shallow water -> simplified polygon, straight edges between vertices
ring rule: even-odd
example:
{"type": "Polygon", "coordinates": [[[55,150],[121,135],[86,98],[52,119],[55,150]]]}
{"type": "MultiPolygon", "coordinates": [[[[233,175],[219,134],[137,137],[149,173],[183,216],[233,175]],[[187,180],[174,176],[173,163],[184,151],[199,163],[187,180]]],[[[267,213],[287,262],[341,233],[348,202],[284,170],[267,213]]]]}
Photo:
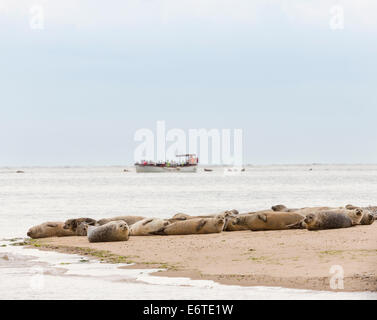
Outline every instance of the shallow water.
{"type": "MultiPolygon", "coordinates": [[[[178,212],[197,214],[213,213],[234,208],[240,211],[248,211],[268,208],[274,204],[281,203],[294,207],[321,205],[341,206],[350,203],[361,205],[377,204],[377,165],[335,165],[310,165],[306,166],[251,166],[243,173],[230,173],[217,166],[212,173],[200,171],[195,174],[165,173],[161,174],[126,172],[121,167],[85,168],[0,168],[0,239],[26,236],[28,227],[47,221],[63,221],[69,218],[81,216],[100,218],[127,214],[160,217],[168,217],[178,212]],[[22,169],[25,173],[14,173],[22,169]]],[[[81,262],[79,256],[8,246],[0,248],[0,265],[1,271],[0,298],[26,298],[37,299],[78,298],[93,299],[102,298],[125,299],[129,298],[140,299],[158,298],[175,299],[217,299],[233,297],[243,299],[263,298],[312,299],[318,298],[341,299],[377,298],[375,293],[345,293],[319,292],[278,288],[223,286],[210,281],[195,281],[184,279],[153,277],[145,270],[118,269],[116,265],[102,264],[95,261],[81,262]],[[38,279],[43,279],[43,287],[38,279]],[[70,285],[74,280],[75,286],[70,285]]]]}
{"type": "Polygon", "coordinates": [[[174,278],[151,276],[151,274],[159,269],[140,270],[136,269],[120,269],[126,264],[108,264],[77,255],[59,253],[19,247],[10,247],[8,242],[1,242],[0,245],[6,243],[8,247],[0,247],[0,266],[1,274],[0,295],[1,299],[136,299],[140,300],[147,299],[297,299],[377,299],[377,293],[363,292],[364,293],[332,292],[289,289],[284,288],[225,286],[209,280],[191,280],[187,278],[174,278]]]}

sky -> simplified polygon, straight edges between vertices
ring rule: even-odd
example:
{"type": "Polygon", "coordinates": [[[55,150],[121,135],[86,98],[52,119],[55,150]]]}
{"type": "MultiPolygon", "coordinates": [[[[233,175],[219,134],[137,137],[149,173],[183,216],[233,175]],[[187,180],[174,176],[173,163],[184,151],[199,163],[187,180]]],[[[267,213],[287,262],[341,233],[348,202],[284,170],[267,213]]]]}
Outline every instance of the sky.
{"type": "Polygon", "coordinates": [[[125,0],[121,1],[67,0],[0,0],[0,166],[42,166],[129,165],[134,162],[134,150],[141,143],[134,140],[135,132],[143,127],[155,131],[157,121],[165,121],[166,129],[243,129],[243,160],[248,164],[350,163],[377,163],[377,2],[373,0],[279,0],[199,0],[125,0]],[[43,21],[37,14],[43,10],[43,21]],[[340,11],[344,19],[339,23],[340,11]]]}

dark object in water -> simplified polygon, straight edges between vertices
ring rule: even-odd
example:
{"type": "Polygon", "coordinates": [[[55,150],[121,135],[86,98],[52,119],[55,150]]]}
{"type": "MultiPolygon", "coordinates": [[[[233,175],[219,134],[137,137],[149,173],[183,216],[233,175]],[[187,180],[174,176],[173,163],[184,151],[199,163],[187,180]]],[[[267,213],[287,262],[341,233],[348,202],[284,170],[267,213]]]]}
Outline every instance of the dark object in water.
{"type": "Polygon", "coordinates": [[[21,170],[17,170],[16,173],[23,173],[25,172],[21,170]]]}
{"type": "Polygon", "coordinates": [[[210,169],[204,168],[204,171],[208,172],[212,172],[214,170],[210,169]]]}

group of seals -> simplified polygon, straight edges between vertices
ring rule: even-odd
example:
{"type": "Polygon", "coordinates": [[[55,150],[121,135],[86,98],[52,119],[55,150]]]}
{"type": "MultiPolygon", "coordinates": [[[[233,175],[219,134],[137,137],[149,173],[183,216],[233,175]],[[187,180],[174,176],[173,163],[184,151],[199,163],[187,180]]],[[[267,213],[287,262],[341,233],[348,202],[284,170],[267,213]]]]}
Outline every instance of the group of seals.
{"type": "Polygon", "coordinates": [[[67,230],[70,230],[75,233],[75,235],[81,236],[85,236],[86,234],[86,229],[87,231],[86,225],[90,225],[93,226],[97,224],[96,220],[95,220],[91,218],[79,218],[75,219],[69,219],[65,221],[63,228],[67,230]]]}
{"type": "Polygon", "coordinates": [[[332,208],[330,207],[309,207],[297,209],[289,209],[283,205],[277,205],[270,208],[277,213],[296,213],[305,216],[305,219],[301,222],[301,226],[310,230],[319,230],[351,227],[357,225],[369,225],[373,223],[376,217],[367,209],[350,205],[343,207],[332,208]]]}
{"type": "Polygon", "coordinates": [[[161,235],[176,234],[197,234],[219,232],[223,231],[229,218],[239,213],[236,209],[224,212],[219,215],[214,214],[203,216],[192,216],[185,214],[176,214],[171,219],[149,218],[138,216],[120,216],[102,219],[97,221],[91,218],[81,218],[69,219],[64,222],[47,222],[29,229],[27,235],[32,238],[56,237],[69,236],[88,236],[89,242],[108,241],[125,241],[130,235],[135,236],[143,236],[161,234],[161,235]],[[185,222],[185,223],[174,225],[179,222],[185,222]]]}
{"type": "Polygon", "coordinates": [[[114,221],[121,221],[126,222],[128,226],[130,226],[137,221],[146,218],[137,216],[117,216],[119,217],[108,218],[97,221],[91,218],[81,218],[69,219],[64,222],[47,222],[33,227],[28,230],[27,235],[32,238],[60,237],[69,236],[87,236],[88,227],[94,227],[104,225],[114,221]]]}
{"type": "Polygon", "coordinates": [[[375,219],[376,221],[377,219],[377,207],[373,206],[363,207],[357,207],[350,204],[345,207],[350,210],[355,209],[362,209],[364,213],[364,214],[360,222],[360,224],[365,225],[369,225],[373,223],[375,219]]]}
{"type": "Polygon", "coordinates": [[[249,230],[253,231],[298,229],[317,230],[351,227],[357,225],[371,225],[377,218],[377,207],[360,207],[349,205],[342,207],[320,207],[288,208],[283,204],[273,206],[268,210],[240,213],[235,209],[222,212],[218,214],[211,214],[199,216],[193,216],[183,213],[178,213],[169,219],[149,218],[138,216],[120,216],[98,220],[90,218],[83,218],[69,219],[64,222],[46,222],[28,229],[27,235],[32,238],[75,236],[88,236],[89,242],[110,241],[126,241],[131,236],[166,235],[180,235],[195,234],[218,233],[224,231],[238,231],[249,230]]]}

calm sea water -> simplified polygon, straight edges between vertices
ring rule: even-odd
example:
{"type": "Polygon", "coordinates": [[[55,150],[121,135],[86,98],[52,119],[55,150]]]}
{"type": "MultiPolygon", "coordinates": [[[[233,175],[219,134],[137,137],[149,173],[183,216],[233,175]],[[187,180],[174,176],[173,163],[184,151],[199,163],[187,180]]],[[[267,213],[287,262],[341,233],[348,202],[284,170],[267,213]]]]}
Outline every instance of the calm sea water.
{"type": "MultiPolygon", "coordinates": [[[[161,173],[135,173],[133,168],[127,168],[131,172],[123,172],[123,167],[24,168],[0,168],[0,239],[26,236],[28,227],[47,221],[63,221],[72,217],[84,217],[100,218],[126,214],[159,217],[168,217],[178,212],[197,214],[215,213],[227,209],[237,209],[242,212],[267,208],[279,203],[294,207],[323,205],[338,206],[350,203],[358,205],[377,205],[377,165],[294,165],[288,166],[251,166],[241,173],[230,173],[219,167],[215,167],[213,172],[205,172],[201,168],[197,174],[161,173]],[[25,173],[15,173],[22,169],[25,173]]],[[[99,280],[103,282],[102,287],[107,293],[106,298],[127,298],[128,289],[133,288],[132,298],[158,298],[165,294],[165,298],[220,298],[218,285],[211,282],[200,282],[152,277],[142,271],[119,270],[115,267],[91,261],[83,267],[79,257],[14,247],[6,243],[6,247],[1,247],[0,253],[8,257],[0,261],[1,275],[0,298],[99,298],[94,289],[99,280]],[[42,268],[44,276],[43,290],[35,289],[32,284],[37,268],[42,268]],[[86,289],[73,292],[64,279],[73,276],[86,289]],[[70,265],[59,265],[69,260],[70,265]],[[62,288],[59,292],[51,288],[62,288]]],[[[240,288],[233,285],[221,290],[233,290],[241,298],[268,298],[272,297],[293,298],[317,298],[320,293],[268,288],[240,288]]],[[[377,298],[371,294],[350,294],[338,295],[321,293],[327,298],[377,298]]]]}
{"type": "Polygon", "coordinates": [[[268,208],[274,204],[282,203],[293,207],[323,205],[344,205],[350,203],[360,205],[377,204],[377,165],[363,166],[336,166],[315,165],[311,166],[265,166],[247,167],[247,171],[240,173],[224,173],[224,168],[214,168],[214,172],[205,172],[201,169],[198,173],[135,173],[133,168],[127,168],[132,172],[123,172],[123,168],[118,167],[58,168],[0,168],[0,237],[25,236],[28,228],[33,225],[47,221],[64,221],[69,218],[81,216],[99,218],[121,215],[136,215],[162,217],[168,217],[178,212],[185,212],[195,214],[215,213],[227,209],[237,209],[241,211],[248,211],[268,208]],[[25,173],[14,173],[22,169],[25,173]]]}

